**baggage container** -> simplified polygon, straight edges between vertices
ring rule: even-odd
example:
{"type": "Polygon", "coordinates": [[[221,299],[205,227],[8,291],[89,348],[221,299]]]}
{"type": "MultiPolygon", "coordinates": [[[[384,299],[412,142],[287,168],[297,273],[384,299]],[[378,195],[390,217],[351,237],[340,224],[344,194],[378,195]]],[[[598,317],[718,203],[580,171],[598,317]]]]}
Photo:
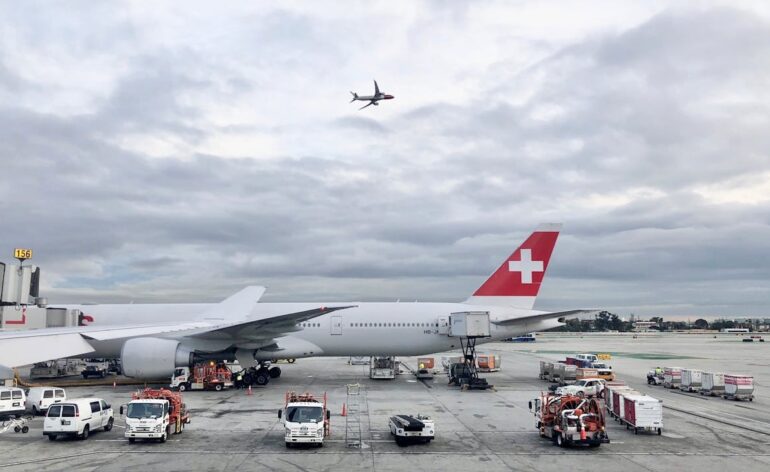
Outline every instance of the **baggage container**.
{"type": "Polygon", "coordinates": [[[608,388],[609,390],[606,395],[607,401],[607,408],[611,415],[616,418],[621,417],[622,405],[622,395],[631,392],[635,392],[633,389],[627,386],[613,386],[608,388]]]}
{"type": "Polygon", "coordinates": [[[680,390],[691,392],[696,392],[700,390],[702,383],[702,371],[695,369],[682,369],[681,376],[680,390]]]}
{"type": "Polygon", "coordinates": [[[542,380],[549,380],[550,378],[551,372],[553,368],[553,363],[549,361],[540,361],[540,369],[539,378],[542,380]]]}
{"type": "Polygon", "coordinates": [[[700,395],[716,396],[720,396],[724,394],[725,386],[723,373],[719,373],[703,372],[702,377],[702,383],[700,391],[700,395]]]}
{"type": "Polygon", "coordinates": [[[724,374],[725,391],[722,398],[728,399],[753,401],[753,393],[754,389],[753,380],[753,376],[734,374],[724,374]]]}
{"type": "Polygon", "coordinates": [[[487,354],[477,354],[477,366],[479,371],[484,372],[495,372],[500,371],[501,367],[501,361],[499,355],[487,354]]]}
{"type": "Polygon", "coordinates": [[[664,375],[663,386],[666,388],[678,388],[681,383],[681,377],[682,369],[678,367],[664,367],[664,375]]]}
{"type": "Polygon", "coordinates": [[[576,380],[591,378],[598,378],[598,370],[593,368],[578,368],[576,371],[576,380]]]}
{"type": "Polygon", "coordinates": [[[560,382],[561,376],[561,368],[564,364],[561,362],[555,362],[552,364],[552,368],[547,379],[551,382],[560,382]]]}
{"type": "Polygon", "coordinates": [[[418,368],[423,369],[430,369],[430,370],[434,369],[435,365],[435,359],[432,357],[419,357],[418,360],[418,368]]]}
{"type": "Polygon", "coordinates": [[[662,432],[663,423],[662,416],[663,409],[662,401],[649,396],[628,393],[622,394],[623,401],[623,414],[620,421],[628,428],[633,428],[636,435],[640,431],[655,431],[659,436],[662,432]]]}
{"type": "Polygon", "coordinates": [[[555,377],[558,377],[556,381],[561,385],[566,385],[574,383],[577,379],[576,380],[577,367],[574,365],[568,365],[563,363],[559,363],[554,365],[555,377]]]}

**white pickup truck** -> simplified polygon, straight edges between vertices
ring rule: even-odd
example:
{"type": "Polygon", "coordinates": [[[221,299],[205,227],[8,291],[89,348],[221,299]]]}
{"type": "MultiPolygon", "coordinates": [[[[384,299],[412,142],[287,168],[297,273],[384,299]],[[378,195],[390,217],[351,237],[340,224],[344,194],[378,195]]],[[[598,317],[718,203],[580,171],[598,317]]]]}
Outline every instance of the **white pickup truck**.
{"type": "Polygon", "coordinates": [[[606,382],[604,379],[596,378],[580,379],[576,383],[557,388],[555,393],[558,395],[575,395],[581,397],[590,397],[601,396],[606,386],[606,382]]]}

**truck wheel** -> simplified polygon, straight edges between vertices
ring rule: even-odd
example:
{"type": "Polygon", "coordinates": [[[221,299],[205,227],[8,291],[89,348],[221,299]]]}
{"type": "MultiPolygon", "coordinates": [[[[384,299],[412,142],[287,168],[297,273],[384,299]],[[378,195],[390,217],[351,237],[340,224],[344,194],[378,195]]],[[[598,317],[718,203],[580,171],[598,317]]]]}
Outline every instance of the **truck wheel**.
{"type": "Polygon", "coordinates": [[[276,366],[269,369],[269,375],[271,379],[279,378],[281,375],[281,368],[276,366]]]}
{"type": "Polygon", "coordinates": [[[563,448],[564,446],[565,448],[565,441],[561,433],[558,433],[556,437],[556,445],[563,448]]]}
{"type": "Polygon", "coordinates": [[[219,383],[215,385],[214,388],[215,391],[221,391],[222,389],[222,384],[219,384],[219,383]]]}
{"type": "Polygon", "coordinates": [[[287,359],[287,362],[291,364],[295,363],[296,361],[296,359],[294,358],[291,358],[287,359]]]}
{"type": "Polygon", "coordinates": [[[254,380],[255,384],[259,386],[264,386],[268,384],[270,380],[270,375],[266,372],[258,372],[255,377],[254,380]]]}
{"type": "Polygon", "coordinates": [[[128,438],[128,442],[131,444],[135,443],[135,438],[128,438]]]}
{"type": "Polygon", "coordinates": [[[106,426],[105,424],[104,431],[107,432],[111,430],[113,426],[114,420],[113,418],[109,418],[108,422],[106,426]]]}
{"type": "Polygon", "coordinates": [[[88,425],[86,425],[83,430],[83,432],[79,435],[79,439],[84,440],[85,440],[88,438],[89,434],[89,429],[90,429],[88,425]]]}
{"type": "Polygon", "coordinates": [[[289,449],[292,447],[292,443],[288,442],[285,442],[285,446],[288,450],[289,449]]]}
{"type": "Polygon", "coordinates": [[[186,384],[185,383],[181,383],[178,387],[178,391],[183,392],[187,390],[188,388],[186,384]]]}
{"type": "Polygon", "coordinates": [[[39,411],[36,406],[33,405],[32,410],[32,415],[34,416],[38,416],[40,414],[39,411]]]}
{"type": "Polygon", "coordinates": [[[22,433],[25,434],[29,432],[29,427],[25,425],[25,426],[22,427],[21,430],[22,433]]]}
{"type": "Polygon", "coordinates": [[[57,438],[57,436],[53,434],[52,434],[48,435],[49,442],[50,441],[55,441],[57,438]]]}
{"type": "Polygon", "coordinates": [[[585,394],[583,391],[579,391],[578,393],[577,391],[577,396],[580,398],[584,398],[585,394]]]}

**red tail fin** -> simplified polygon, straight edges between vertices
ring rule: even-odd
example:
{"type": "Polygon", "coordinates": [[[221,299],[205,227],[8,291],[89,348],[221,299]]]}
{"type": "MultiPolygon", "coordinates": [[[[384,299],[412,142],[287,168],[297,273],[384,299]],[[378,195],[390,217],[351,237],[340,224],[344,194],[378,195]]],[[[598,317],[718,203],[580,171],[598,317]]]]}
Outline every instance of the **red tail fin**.
{"type": "Polygon", "coordinates": [[[503,305],[529,309],[533,307],[547,268],[561,228],[561,224],[544,224],[537,228],[503,263],[466,302],[474,304],[503,305]]]}

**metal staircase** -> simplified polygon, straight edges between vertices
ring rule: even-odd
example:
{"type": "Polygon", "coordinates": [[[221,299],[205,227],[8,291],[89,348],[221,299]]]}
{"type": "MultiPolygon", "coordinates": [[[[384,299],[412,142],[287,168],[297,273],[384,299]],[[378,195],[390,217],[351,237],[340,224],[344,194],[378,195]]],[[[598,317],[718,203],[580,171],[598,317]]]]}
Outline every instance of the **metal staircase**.
{"type": "Polygon", "coordinates": [[[361,425],[361,414],[366,405],[365,394],[365,389],[359,384],[347,384],[345,428],[345,439],[346,447],[357,448],[362,449],[363,443],[361,425]]]}

